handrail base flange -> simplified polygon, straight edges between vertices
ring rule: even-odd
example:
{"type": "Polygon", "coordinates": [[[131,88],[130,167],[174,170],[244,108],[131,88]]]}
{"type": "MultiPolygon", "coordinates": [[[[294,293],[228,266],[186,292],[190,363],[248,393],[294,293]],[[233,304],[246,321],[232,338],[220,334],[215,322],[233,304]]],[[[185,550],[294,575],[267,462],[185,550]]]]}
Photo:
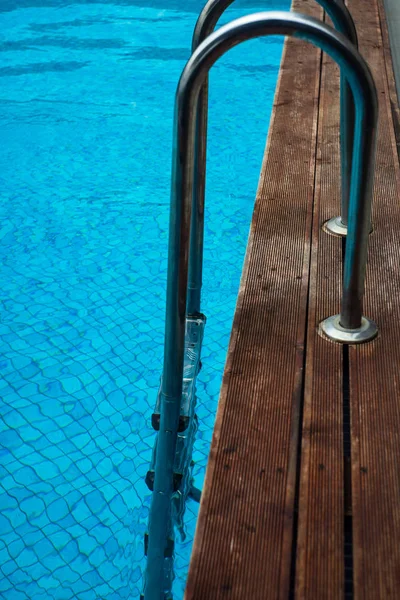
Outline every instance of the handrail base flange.
{"type": "Polygon", "coordinates": [[[362,344],[373,340],[378,334],[378,328],[375,322],[363,316],[362,319],[361,327],[354,329],[349,329],[345,328],[340,325],[340,314],[326,318],[319,325],[319,332],[323,337],[327,337],[332,341],[344,344],[362,344]]]}
{"type": "MultiPolygon", "coordinates": [[[[341,215],[330,219],[324,223],[323,222],[322,228],[327,234],[342,237],[346,237],[347,235],[348,229],[347,225],[343,224],[341,215]]],[[[372,225],[371,225],[369,233],[371,234],[373,230],[372,225]]]]}
{"type": "Polygon", "coordinates": [[[337,216],[330,219],[323,224],[323,229],[327,234],[343,237],[347,236],[347,230],[348,230],[347,226],[343,224],[341,216],[337,216]]]}

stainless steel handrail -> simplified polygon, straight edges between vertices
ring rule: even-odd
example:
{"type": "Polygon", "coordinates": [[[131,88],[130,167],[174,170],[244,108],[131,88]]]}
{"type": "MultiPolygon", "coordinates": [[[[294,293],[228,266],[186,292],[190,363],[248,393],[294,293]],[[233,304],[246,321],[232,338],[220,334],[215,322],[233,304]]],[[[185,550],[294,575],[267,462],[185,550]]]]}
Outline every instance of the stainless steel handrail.
{"type": "Polygon", "coordinates": [[[341,314],[322,323],[323,331],[338,341],[356,343],[376,336],[376,326],[362,315],[366,259],[371,211],[371,202],[375,157],[378,100],[373,78],[366,63],[354,47],[344,36],[317,20],[300,14],[281,12],[264,12],[237,19],[208,36],[192,55],[182,73],[176,93],[175,111],[168,268],[166,320],[161,412],[153,495],[150,510],[150,523],[144,600],[161,600],[163,593],[164,558],[171,521],[171,497],[173,493],[173,474],[182,390],[191,212],[193,199],[194,175],[194,154],[197,104],[200,90],[211,66],[230,48],[248,39],[275,34],[288,35],[307,40],[328,53],[344,70],[356,103],[356,125],[351,177],[347,245],[345,256],[341,314]]]}
{"type": "MultiPolygon", "coordinates": [[[[206,157],[208,113],[208,77],[206,77],[200,92],[197,111],[195,154],[195,171],[194,202],[191,225],[193,233],[189,255],[188,314],[194,315],[200,314],[203,258],[205,190],[206,184],[206,157]]],[[[350,186],[351,162],[354,134],[355,112],[354,102],[349,84],[341,72],[340,95],[341,181],[341,216],[330,219],[325,225],[327,231],[340,235],[347,235],[349,190],[350,186]]],[[[200,13],[195,26],[192,42],[192,52],[198,47],[215,28],[219,19],[225,11],[236,0],[209,0],[200,13]]],[[[344,35],[357,47],[358,43],[355,25],[350,13],[342,0],[316,0],[324,9],[330,17],[336,29],[344,35]]]]}

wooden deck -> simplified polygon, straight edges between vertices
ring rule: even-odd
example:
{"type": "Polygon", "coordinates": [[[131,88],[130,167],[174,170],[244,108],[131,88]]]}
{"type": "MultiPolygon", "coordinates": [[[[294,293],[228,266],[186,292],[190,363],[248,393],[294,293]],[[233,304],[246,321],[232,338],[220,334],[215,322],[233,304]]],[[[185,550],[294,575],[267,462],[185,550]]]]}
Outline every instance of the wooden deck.
{"type": "MultiPolygon", "coordinates": [[[[214,432],[186,593],[185,600],[250,599],[303,599],[314,600],[350,598],[376,600],[400,597],[400,173],[395,131],[399,131],[397,100],[382,0],[349,0],[348,5],[356,23],[361,51],[370,65],[380,94],[380,116],[373,216],[374,230],[370,238],[365,313],[379,324],[380,336],[370,344],[349,348],[323,340],[317,333],[318,323],[326,316],[340,312],[342,240],[321,231],[322,222],[340,212],[339,75],[336,66],[316,48],[293,39],[286,42],[235,318],[214,432]]],[[[293,8],[323,19],[323,12],[314,0],[294,0],[293,8]]]]}

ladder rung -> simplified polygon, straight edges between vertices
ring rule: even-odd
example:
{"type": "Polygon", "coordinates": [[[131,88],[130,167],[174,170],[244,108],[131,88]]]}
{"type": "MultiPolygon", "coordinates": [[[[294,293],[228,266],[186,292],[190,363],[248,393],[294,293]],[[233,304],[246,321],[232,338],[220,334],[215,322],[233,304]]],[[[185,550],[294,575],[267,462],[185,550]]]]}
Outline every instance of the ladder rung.
{"type": "MultiPolygon", "coordinates": [[[[195,397],[195,386],[196,378],[201,368],[201,362],[200,357],[206,319],[202,314],[195,317],[186,317],[185,349],[183,383],[181,409],[179,423],[178,432],[182,432],[186,430],[194,413],[195,397]]],[[[151,420],[153,428],[158,431],[160,427],[161,399],[162,378],[157,396],[155,408],[151,420]]]]}

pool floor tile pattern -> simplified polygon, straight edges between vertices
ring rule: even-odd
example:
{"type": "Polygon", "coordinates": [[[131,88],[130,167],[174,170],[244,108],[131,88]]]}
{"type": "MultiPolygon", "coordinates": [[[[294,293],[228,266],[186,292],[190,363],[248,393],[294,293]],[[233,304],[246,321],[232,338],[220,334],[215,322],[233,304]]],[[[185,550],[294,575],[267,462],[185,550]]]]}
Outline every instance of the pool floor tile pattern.
{"type": "MultiPolygon", "coordinates": [[[[1,125],[4,136],[0,157],[3,198],[0,208],[0,245],[2,314],[0,324],[0,600],[125,600],[139,596],[144,565],[143,540],[147,525],[150,494],[144,482],[155,436],[150,424],[162,367],[172,118],[174,93],[179,74],[189,53],[191,33],[202,2],[192,3],[186,12],[145,3],[137,4],[27,1],[19,8],[7,1],[0,8],[4,41],[0,43],[1,125]]],[[[282,41],[253,42],[241,53],[235,53],[211,74],[209,159],[204,286],[204,310],[208,317],[198,389],[199,428],[194,453],[196,486],[202,485],[228,341],[281,52],[282,41]],[[245,100],[249,102],[246,122],[236,120],[245,100]],[[247,139],[251,153],[241,147],[242,139],[247,139]]],[[[174,596],[179,600],[183,592],[197,516],[197,505],[189,500],[185,516],[186,538],[177,544],[174,596]]],[[[230,19],[244,13],[232,9],[230,19]]]]}

